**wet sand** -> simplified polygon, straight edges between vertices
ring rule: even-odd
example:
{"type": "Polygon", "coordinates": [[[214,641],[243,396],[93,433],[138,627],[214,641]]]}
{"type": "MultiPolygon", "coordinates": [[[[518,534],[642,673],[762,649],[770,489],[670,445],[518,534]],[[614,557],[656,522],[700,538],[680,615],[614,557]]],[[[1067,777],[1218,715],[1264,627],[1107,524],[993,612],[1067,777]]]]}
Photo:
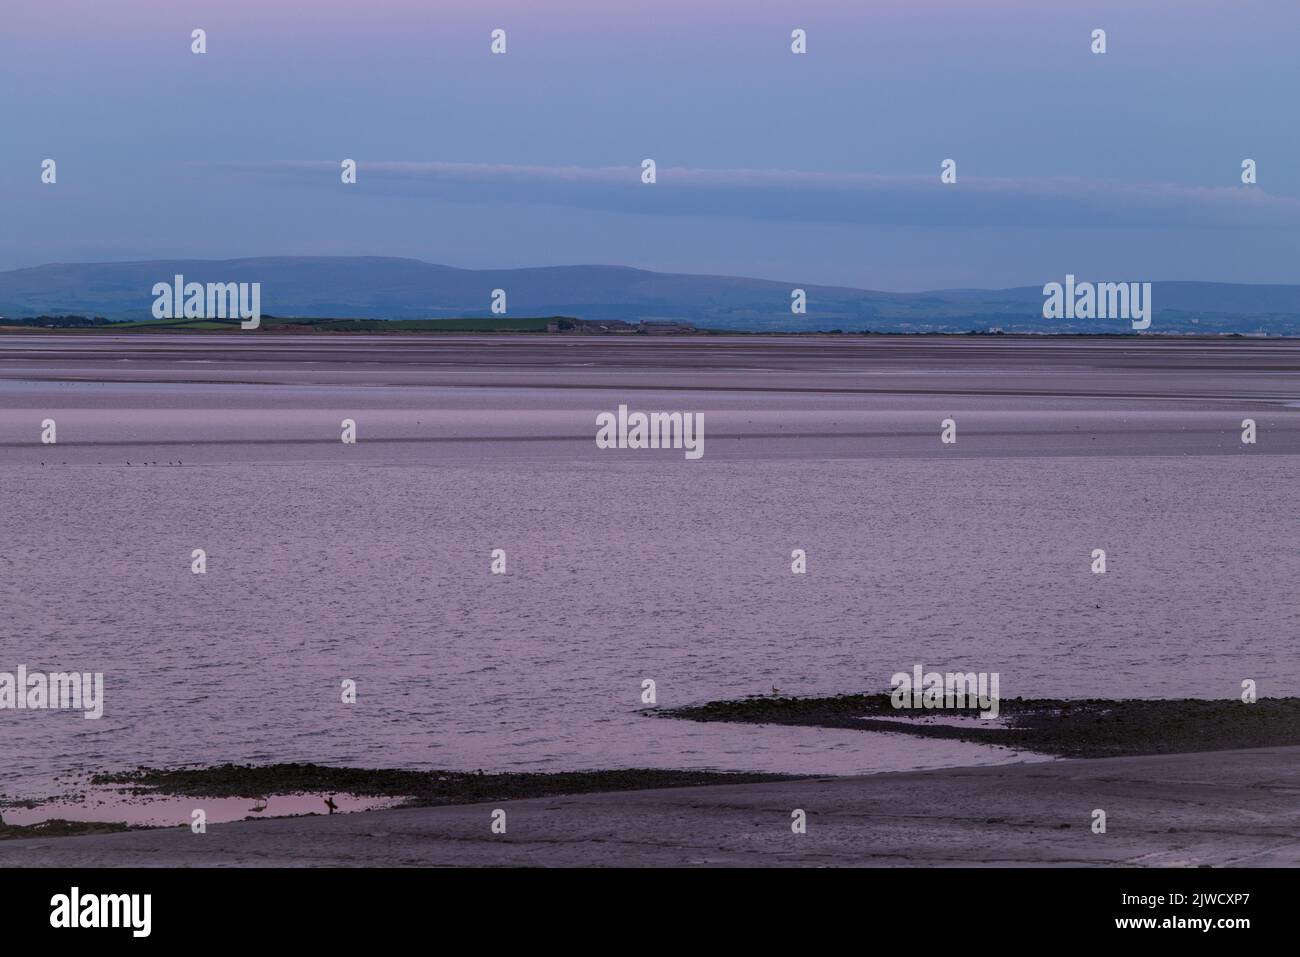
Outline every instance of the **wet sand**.
{"type": "Polygon", "coordinates": [[[201,836],[186,828],[0,842],[0,866],[1105,866],[1300,866],[1300,748],[1262,748],[1152,757],[1126,757],[767,783],[593,794],[477,805],[389,810],[213,825],[201,836]],[[498,806],[506,810],[507,834],[490,833],[491,811],[498,806]],[[1094,808],[1107,811],[1107,833],[1095,835],[1090,828],[1094,808]],[[807,811],[807,833],[791,833],[793,809],[807,811]]]}
{"type": "Polygon", "coordinates": [[[628,388],[895,393],[1015,395],[1122,394],[1154,398],[1243,397],[1243,386],[1259,397],[1294,394],[1300,371],[1300,339],[955,336],[789,337],[751,336],[667,337],[609,336],[447,336],[339,335],[306,340],[290,336],[17,334],[0,336],[0,377],[69,381],[234,382],[562,388],[628,388]]]}
{"type": "Polygon", "coordinates": [[[1249,449],[1251,455],[1300,454],[1300,341],[1245,339],[1072,339],[996,337],[889,337],[383,336],[83,335],[0,335],[0,449],[9,465],[338,461],[340,418],[356,417],[361,435],[347,461],[392,464],[593,460],[594,414],[617,407],[700,410],[707,417],[708,460],[800,460],[811,458],[1217,455],[1241,454],[1240,421],[1254,417],[1264,438],[1249,449]],[[33,442],[35,424],[49,414],[61,429],[57,454],[33,442]],[[955,446],[938,443],[939,422],[956,416],[961,436],[955,446]]]}

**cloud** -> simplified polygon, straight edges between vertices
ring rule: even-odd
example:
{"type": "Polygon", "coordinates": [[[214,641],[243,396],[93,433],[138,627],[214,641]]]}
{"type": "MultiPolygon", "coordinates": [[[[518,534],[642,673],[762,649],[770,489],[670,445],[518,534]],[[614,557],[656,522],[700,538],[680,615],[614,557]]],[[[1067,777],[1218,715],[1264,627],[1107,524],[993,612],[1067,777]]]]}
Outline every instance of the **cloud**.
{"type": "MultiPolygon", "coordinates": [[[[642,184],[640,164],[598,167],[358,160],[358,190],[467,203],[537,204],[663,216],[735,217],[770,221],[901,226],[1079,228],[1300,228],[1300,199],[1269,194],[1256,186],[1218,187],[1094,180],[1073,177],[995,178],[960,175],[956,184],[941,184],[938,173],[908,176],[746,168],[716,169],[659,165],[656,185],[642,184]]],[[[338,161],[285,161],[277,162],[212,164],[234,172],[339,186],[338,161]]]]}

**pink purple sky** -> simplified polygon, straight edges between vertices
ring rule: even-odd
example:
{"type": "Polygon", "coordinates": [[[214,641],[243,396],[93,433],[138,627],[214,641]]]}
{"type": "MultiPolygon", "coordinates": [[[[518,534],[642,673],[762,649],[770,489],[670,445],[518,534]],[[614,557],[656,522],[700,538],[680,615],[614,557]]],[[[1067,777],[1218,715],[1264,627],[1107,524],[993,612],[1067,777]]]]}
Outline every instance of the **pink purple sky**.
{"type": "Polygon", "coordinates": [[[0,38],[0,269],[62,261],[304,254],[400,255],[470,267],[605,263],[896,289],[1032,284],[1070,272],[1114,278],[1300,282],[1300,126],[1295,121],[1300,5],[1288,0],[1142,0],[1083,2],[657,0],[653,2],[406,0],[201,0],[3,0],[0,38]],[[359,183],[340,185],[337,164],[346,156],[360,162],[359,183]],[[659,162],[659,184],[639,185],[642,158],[659,162]],[[1092,55],[1088,37],[1095,27],[1107,30],[1108,54],[1092,55]],[[1241,187],[1240,162],[1258,161],[1259,185],[1241,187]],[[808,55],[790,53],[790,30],[808,30],[808,55]],[[490,55],[489,32],[505,28],[509,53],[490,55]],[[58,160],[58,184],[40,184],[40,161],[58,160]],[[190,30],[207,30],[208,54],[190,53],[190,30]],[[939,164],[956,159],[958,184],[940,185],[939,164]]]}

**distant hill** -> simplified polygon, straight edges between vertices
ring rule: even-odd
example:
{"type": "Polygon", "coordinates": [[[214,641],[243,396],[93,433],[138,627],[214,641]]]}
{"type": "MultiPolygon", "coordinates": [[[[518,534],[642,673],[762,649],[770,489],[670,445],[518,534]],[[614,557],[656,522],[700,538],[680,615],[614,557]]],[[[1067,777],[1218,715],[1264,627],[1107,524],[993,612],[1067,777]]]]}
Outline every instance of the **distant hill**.
{"type": "MultiPolygon", "coordinates": [[[[493,270],[467,270],[409,259],[373,257],[267,257],[229,260],[166,260],[118,263],[57,264],[0,272],[0,317],[77,314],[132,321],[151,317],[153,283],[170,282],[176,273],[196,282],[261,282],[261,312],[281,316],[399,319],[487,316],[493,289],[506,289],[509,314],[524,316],[571,316],[587,320],[683,322],[706,328],[764,331],[868,330],[886,332],[964,331],[997,327],[1009,332],[1128,332],[1128,323],[1115,320],[1044,321],[1041,286],[994,290],[962,289],[917,293],[895,293],[735,277],[660,273],[618,266],[570,266],[493,270]],[[807,315],[791,314],[790,293],[796,285],[807,291],[807,315]]],[[[1154,320],[1150,331],[1300,335],[1300,285],[1254,285],[1205,282],[1157,282],[1153,284],[1154,320]]],[[[1080,276],[1091,280],[1135,278],[1080,276]]]]}

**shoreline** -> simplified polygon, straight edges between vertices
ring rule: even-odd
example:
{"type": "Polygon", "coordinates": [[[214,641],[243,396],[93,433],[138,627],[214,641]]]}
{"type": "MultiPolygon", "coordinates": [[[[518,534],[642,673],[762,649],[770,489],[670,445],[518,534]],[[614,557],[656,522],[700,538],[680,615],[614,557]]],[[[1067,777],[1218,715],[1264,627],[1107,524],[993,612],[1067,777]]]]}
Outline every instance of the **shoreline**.
{"type": "MultiPolygon", "coordinates": [[[[202,808],[207,825],[329,814],[359,814],[381,809],[461,806],[621,792],[788,782],[906,772],[906,767],[867,775],[646,768],[493,772],[438,769],[366,768],[283,761],[272,764],[186,765],[89,774],[79,791],[41,799],[9,800],[0,795],[0,841],[188,826],[195,809],[202,808]]],[[[1017,758],[1009,766],[1058,760],[1198,754],[1248,749],[1300,747],[1300,698],[1266,698],[1251,702],[1193,699],[999,699],[996,715],[983,713],[978,702],[946,707],[896,707],[890,693],[813,697],[754,696],[643,712],[644,718],[770,726],[790,725],[952,740],[1006,749],[1017,758]]],[[[984,764],[956,764],[935,771],[991,766],[984,764]]]]}
{"type": "MultiPolygon", "coordinates": [[[[88,335],[97,336],[154,335],[276,337],[299,340],[305,337],[326,336],[361,338],[410,337],[448,337],[576,339],[663,340],[708,338],[847,339],[925,338],[1039,340],[1073,339],[1090,340],[1185,340],[1193,342],[1226,340],[1269,341],[1300,341],[1300,332],[1267,333],[1231,331],[1194,332],[1189,330],[1088,332],[1082,331],[1001,331],[945,329],[928,331],[815,329],[797,330],[694,327],[690,330],[643,333],[635,330],[599,331],[594,328],[553,332],[544,328],[476,326],[421,327],[430,321],[408,320],[285,319],[262,317],[273,321],[253,330],[242,330],[237,319],[224,323],[215,320],[138,322],[127,320],[97,326],[0,324],[0,336],[88,335]],[[340,323],[339,328],[324,328],[322,323],[340,323]]],[[[516,322],[522,324],[537,321],[538,317],[520,317],[516,322]]]]}
{"type": "Polygon", "coordinates": [[[41,799],[0,800],[0,841],[129,830],[144,831],[188,825],[194,808],[203,808],[208,823],[254,822],[327,813],[353,814],[375,809],[450,806],[634,790],[656,790],[707,785],[757,783],[801,779],[809,775],[752,772],[640,768],[544,772],[502,772],[352,768],[305,763],[226,765],[151,769],[89,775],[82,792],[41,799]],[[85,807],[96,807],[95,817],[84,817],[85,807]]]}
{"type": "Polygon", "coordinates": [[[492,802],[289,817],[211,825],[204,835],[179,827],[58,838],[38,837],[0,842],[0,866],[910,866],[1300,866],[1300,746],[1088,759],[854,776],[561,795],[492,802]],[[790,824],[794,808],[807,812],[807,833],[793,834],[790,824]],[[491,833],[492,810],[507,811],[507,834],[491,833]],[[1109,814],[1106,834],[1092,833],[1092,814],[1098,808],[1109,814]]]}

